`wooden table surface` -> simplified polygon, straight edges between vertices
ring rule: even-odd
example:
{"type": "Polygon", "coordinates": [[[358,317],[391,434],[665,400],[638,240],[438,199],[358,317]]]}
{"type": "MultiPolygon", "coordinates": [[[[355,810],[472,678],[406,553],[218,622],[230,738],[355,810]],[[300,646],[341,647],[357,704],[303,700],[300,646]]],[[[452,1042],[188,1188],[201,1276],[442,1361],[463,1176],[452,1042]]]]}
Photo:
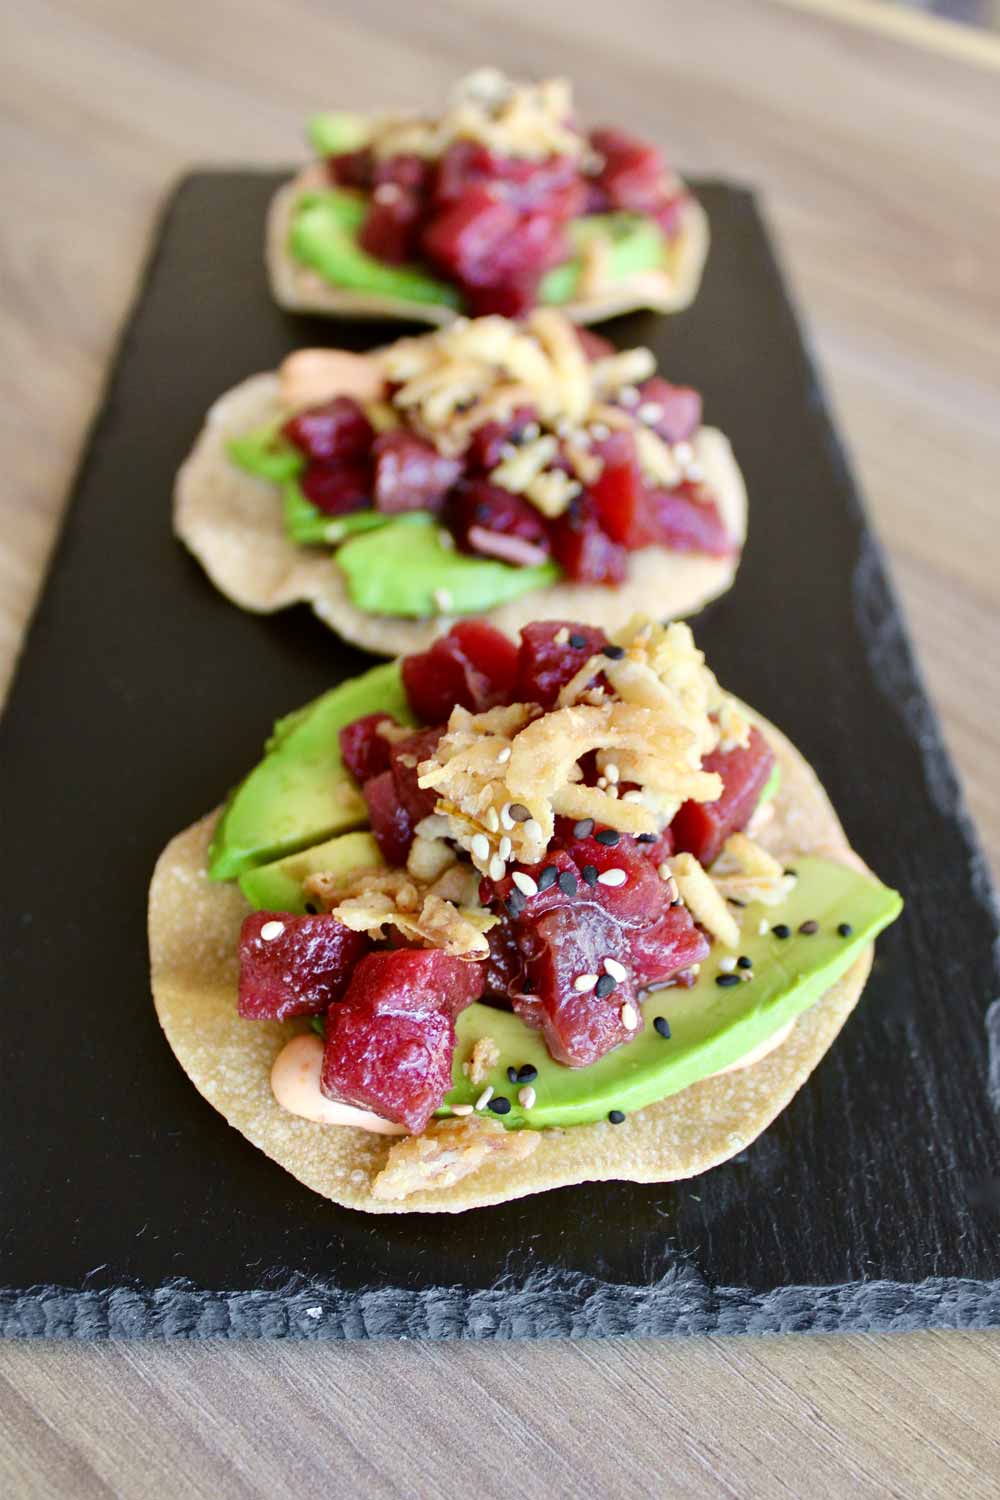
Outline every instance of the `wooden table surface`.
{"type": "MultiPolygon", "coordinates": [[[[165,6],[118,0],[9,0],[0,20],[2,231],[0,422],[8,478],[0,495],[0,690],[10,671],[157,209],[171,180],[191,163],[288,163],[301,151],[301,118],[315,106],[433,103],[462,69],[488,59],[521,74],[570,73],[585,116],[618,120],[663,140],[688,170],[743,178],[762,189],[905,601],[928,679],[994,867],[1000,864],[1000,533],[995,525],[1000,416],[1000,43],[858,0],[772,5],[746,0],[369,0],[176,0],[165,6]]],[[[419,1495],[987,1496],[1000,1494],[1000,1334],[939,1333],[900,1336],[494,1345],[6,1345],[0,1352],[0,1493],[6,1496],[187,1496],[419,1495]]]]}

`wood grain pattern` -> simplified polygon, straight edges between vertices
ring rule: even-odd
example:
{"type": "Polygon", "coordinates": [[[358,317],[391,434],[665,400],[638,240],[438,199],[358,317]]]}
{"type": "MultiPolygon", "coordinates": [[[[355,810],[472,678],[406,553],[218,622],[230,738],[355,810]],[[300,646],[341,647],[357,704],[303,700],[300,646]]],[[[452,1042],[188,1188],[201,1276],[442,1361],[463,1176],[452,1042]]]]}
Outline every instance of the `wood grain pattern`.
{"type": "MultiPolygon", "coordinates": [[[[4,11],[0,52],[4,189],[0,430],[7,466],[0,551],[0,681],[9,673],[55,531],[73,464],[166,182],[191,162],[285,162],[299,154],[301,116],[315,104],[430,103],[462,68],[490,56],[516,71],[572,73],[585,114],[626,121],[667,141],[686,168],[747,178],[763,191],[906,603],[928,677],[995,868],[1000,862],[1000,799],[994,769],[1000,744],[1000,542],[992,522],[1000,450],[996,254],[1000,238],[1000,126],[994,69],[978,48],[925,50],[886,30],[857,26],[857,4],[766,7],[747,0],[551,0],[545,7],[499,0],[366,0],[231,0],[139,7],[126,0],[36,0],[4,11]]],[[[939,1334],[884,1338],[496,1346],[5,1347],[0,1353],[0,1493],[21,1496],[276,1496],[354,1488],[365,1495],[573,1494],[989,1496],[1000,1488],[1000,1336],[939,1334]]],[[[192,350],[211,332],[192,308],[192,350]]]]}

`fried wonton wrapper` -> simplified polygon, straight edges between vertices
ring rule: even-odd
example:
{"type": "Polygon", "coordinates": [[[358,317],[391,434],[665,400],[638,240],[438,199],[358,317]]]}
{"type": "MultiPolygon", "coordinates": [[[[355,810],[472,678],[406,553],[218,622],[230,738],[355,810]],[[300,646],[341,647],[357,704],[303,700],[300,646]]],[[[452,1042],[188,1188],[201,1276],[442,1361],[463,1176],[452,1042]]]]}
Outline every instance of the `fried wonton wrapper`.
{"type": "MultiPolygon", "coordinates": [[[[364,612],[350,601],[344,577],[329,548],[304,546],[291,541],[284,531],[279,485],[244,472],[229,457],[225,448],[231,438],[268,424],[279,416],[277,374],[258,374],[247,379],[215,401],[193,449],[177,475],[174,504],[174,529],[220,590],[238,606],[257,612],[269,612],[307,601],[320,618],[345,639],[381,655],[402,655],[425,649],[454,622],[445,617],[417,620],[364,612]]],[[[514,637],[522,626],[540,618],[584,619],[612,633],[639,613],[657,619],[688,616],[730,587],[740,558],[678,553],[652,546],[629,554],[627,579],[615,588],[564,582],[529,592],[481,616],[514,637]]],[[[743,480],[727,440],[716,428],[702,428],[692,445],[707,482],[715,494],[726,529],[739,546],[746,535],[747,500],[743,480]]]]}
{"type": "MultiPolygon", "coordinates": [[[[605,1122],[542,1132],[536,1148],[521,1161],[499,1156],[449,1186],[413,1192],[402,1198],[376,1197],[372,1184],[386,1162],[392,1141],[353,1127],[320,1125],[292,1115],[277,1106],[269,1086],[270,1067],[281,1048],[305,1023],[250,1022],[237,1017],[237,942],[247,906],[236,886],[211,883],[206,876],[206,855],[217,815],[213,813],[176,837],[159,857],[150,892],[149,919],[153,993],[160,1023],[179,1062],[203,1096],[255,1145],[314,1191],[343,1205],[371,1212],[458,1212],[584,1181],[617,1179],[662,1182],[695,1176],[745,1149],[781,1112],[827,1051],[861,994],[873,958],[870,945],[769,1054],[745,1067],[709,1078],[634,1114],[618,1127],[605,1122]]],[[[782,766],[780,791],[759,842],[781,853],[812,853],[860,865],[815,774],[794,747],[772,726],[758,719],[782,766]]]]}
{"type": "MultiPolygon", "coordinates": [[[[361,319],[396,319],[442,325],[460,315],[450,307],[335,286],[314,269],[298,261],[287,248],[295,205],[302,194],[331,186],[322,165],[312,164],[278,191],[269,208],[265,254],[272,292],[279,305],[291,311],[361,319]]],[[[665,313],[679,312],[695,301],[709,247],[710,233],[707,215],[695,198],[690,197],[682,210],[678,231],[665,252],[663,267],[635,272],[612,283],[598,293],[561,307],[560,311],[578,324],[595,323],[639,309],[665,313]]]]}

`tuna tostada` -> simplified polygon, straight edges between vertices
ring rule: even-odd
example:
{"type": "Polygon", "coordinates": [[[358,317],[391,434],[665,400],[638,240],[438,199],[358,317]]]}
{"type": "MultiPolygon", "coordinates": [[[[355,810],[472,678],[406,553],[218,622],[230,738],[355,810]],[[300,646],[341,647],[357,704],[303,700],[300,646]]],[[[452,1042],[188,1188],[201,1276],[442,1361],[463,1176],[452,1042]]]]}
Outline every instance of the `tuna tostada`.
{"type": "Polygon", "coordinates": [[[704,211],[655,146],[616,128],[581,130],[574,117],[570,87],[563,79],[519,86],[492,69],[482,69],[460,82],[445,113],[436,119],[407,115],[322,114],[311,120],[309,134],[318,159],[278,192],[269,213],[266,255],[275,298],[285,308],[340,315],[394,316],[443,324],[460,313],[520,316],[536,305],[560,305],[575,321],[590,322],[640,307],[672,312],[690,304],[697,291],[710,237],[704,211]]]}
{"type": "Polygon", "coordinates": [[[901,902],[855,856],[809,764],[776,729],[720,688],[684,623],[665,627],[638,619],[610,637],[594,626],[550,621],[525,626],[518,646],[483,622],[462,622],[427,652],[379,666],[279,721],[262,760],[217,812],[175,837],[160,857],[149,894],[152,986],[160,1021],[179,1062],[200,1091],[240,1132],[309,1187],[340,1203],[372,1212],[458,1211],[588,1179],[662,1181],[695,1175],[740,1151],[777,1116],[822,1057],[858,999],[871,966],[874,937],[899,914],[901,902]]]}
{"type": "Polygon", "coordinates": [[[701,396],[656,374],[654,355],[644,347],[622,350],[544,308],[520,324],[497,316],[467,321],[366,354],[304,349],[288,357],[277,373],[254,375],[217,401],[175,484],[175,529],[221,590],[243,608],[268,611],[302,600],[343,637],[387,656],[419,649],[446,631],[452,617],[484,614],[510,634],[540,615],[583,617],[608,629],[620,628],[636,610],[661,617],[687,614],[730,587],[746,530],[746,493],[731,447],[719,431],[703,424],[701,396]]]}

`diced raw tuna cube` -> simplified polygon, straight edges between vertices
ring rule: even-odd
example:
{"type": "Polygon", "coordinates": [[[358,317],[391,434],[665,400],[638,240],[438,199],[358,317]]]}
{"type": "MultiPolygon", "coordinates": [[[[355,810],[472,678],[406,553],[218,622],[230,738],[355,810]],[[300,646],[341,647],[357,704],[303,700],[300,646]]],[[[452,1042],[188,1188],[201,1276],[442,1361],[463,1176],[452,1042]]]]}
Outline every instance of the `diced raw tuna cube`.
{"type": "MultiPolygon", "coordinates": [[[[632,837],[626,834],[619,834],[617,844],[609,845],[592,836],[571,839],[565,849],[581,872],[595,870],[599,879],[592,885],[581,884],[581,891],[588,900],[596,902],[623,926],[630,928],[647,926],[656,920],[664,901],[664,886],[651,862],[644,856],[632,837]],[[621,884],[606,884],[599,877],[613,871],[623,871],[626,878],[621,884]]],[[[606,837],[613,836],[614,830],[598,829],[606,837]]]]}
{"type": "Polygon", "coordinates": [[[664,909],[657,924],[630,933],[629,960],[637,988],[666,984],[680,972],[708,957],[709,945],[703,933],[695,926],[687,908],[680,904],[664,909]]]}
{"type": "Polygon", "coordinates": [[[374,431],[361,405],[353,398],[342,394],[321,405],[302,411],[285,423],[282,430],[285,436],[312,460],[319,462],[343,461],[366,456],[374,439],[374,431]]]}
{"type": "Polygon", "coordinates": [[[465,457],[467,469],[471,472],[488,473],[502,461],[502,450],[508,443],[516,442],[525,427],[537,420],[537,412],[533,406],[518,407],[507,421],[491,421],[482,424],[473,431],[465,457]]]}
{"type": "Polygon", "coordinates": [[[514,566],[534,566],[545,562],[551,550],[547,528],[538,511],[525,499],[483,479],[476,479],[460,485],[453,498],[451,508],[451,528],[460,548],[464,551],[497,558],[514,566]]]}
{"type": "Polygon", "coordinates": [[[518,988],[523,975],[523,964],[514,925],[504,916],[488,933],[490,952],[489,957],[482,966],[484,970],[484,996],[509,1008],[511,988],[518,988]]]}
{"type": "Polygon", "coordinates": [[[736,544],[727,532],[715,499],[704,486],[685,483],[673,489],[654,489],[647,492],[650,537],[661,545],[678,552],[701,552],[713,556],[729,556],[736,550],[736,544]]]}
{"type": "Polygon", "coordinates": [[[342,759],[346,768],[356,781],[363,783],[389,769],[390,761],[389,742],[378,730],[380,725],[396,723],[391,715],[384,713],[373,713],[359,717],[339,730],[339,741],[342,759]]]}
{"type": "Polygon", "coordinates": [[[374,468],[374,501],[376,510],[391,514],[417,510],[441,511],[448,491],[462,474],[461,461],[442,454],[431,444],[404,430],[390,430],[379,435],[373,446],[374,468]]]}
{"type": "Polygon", "coordinates": [[[719,773],[723,780],[723,794],[717,801],[709,803],[685,802],[677,813],[671,825],[677,851],[692,853],[703,865],[708,866],[718,857],[726,840],[732,833],[742,831],[751,818],[774,765],[774,755],[760,731],[752,726],[747,746],[724,751],[718,748],[702,760],[702,770],[719,773]]]}
{"type": "Polygon", "coordinates": [[[414,822],[401,802],[392,771],[387,770],[363,783],[362,791],[368,808],[371,831],[383,857],[390,866],[404,866],[412,842],[414,822]]]}
{"type": "Polygon", "coordinates": [[[517,649],[508,637],[483,621],[467,620],[457,624],[428,650],[403,658],[402,678],[410,705],[417,717],[429,724],[446,722],[456,704],[475,712],[509,701],[517,673],[517,649]]]}
{"type": "Polygon", "coordinates": [[[310,463],[300,480],[302,491],[312,504],[328,515],[337,516],[367,508],[371,506],[372,483],[371,467],[367,458],[327,463],[310,463]]]}
{"type": "Polygon", "coordinates": [[[560,690],[579,670],[588,658],[607,644],[607,637],[602,629],[566,621],[552,620],[531,623],[521,629],[516,690],[517,701],[537,702],[547,708],[554,704],[560,690]]]}
{"type": "Polygon", "coordinates": [[[553,522],[550,533],[554,558],[572,581],[612,585],[624,581],[628,566],[627,551],[604,532],[598,521],[594,507],[588,496],[582,496],[583,504],[574,503],[566,513],[553,522]]]}
{"type": "Polygon", "coordinates": [[[647,379],[639,388],[643,421],[670,445],[689,440],[702,425],[702,396],[693,388],[673,385],[660,375],[647,379]],[[659,408],[658,414],[654,416],[651,408],[659,408]]]}
{"type": "Polygon", "coordinates": [[[587,1066],[635,1035],[642,1026],[631,976],[606,993],[598,996],[597,987],[580,990],[575,985],[580,976],[605,974],[604,962],[608,957],[627,967],[629,960],[628,936],[617,922],[595,905],[576,903],[550,911],[533,924],[535,951],[526,968],[542,1018],[542,1026],[548,1050],[556,1060],[573,1067],[587,1066]],[[636,1027],[628,1028],[621,1015],[625,1005],[631,1005],[636,1027]]]}
{"type": "Polygon", "coordinates": [[[346,996],[329,1010],[321,1084],[324,1093],[397,1121],[413,1134],[421,1133],[451,1087],[456,1015],[481,994],[485,965],[454,958],[437,949],[406,949],[374,952],[355,967],[346,996]]]}
{"type": "Polygon", "coordinates": [[[589,496],[601,529],[614,542],[631,550],[650,544],[654,537],[651,531],[647,514],[646,493],[632,436],[625,432],[614,432],[601,444],[602,471],[589,488],[589,496]]]}
{"type": "Polygon", "coordinates": [[[433,754],[443,731],[439,727],[418,731],[390,746],[390,763],[397,796],[410,821],[414,826],[434,811],[437,793],[433,790],[419,787],[419,764],[433,754]]]}
{"type": "Polygon", "coordinates": [[[239,941],[239,1015],[254,1019],[285,1020],[291,1017],[322,1014],[345,993],[355,966],[371,946],[366,936],[352,931],[330,914],[297,916],[258,910],[244,920],[239,941]]]}
{"type": "Polygon", "coordinates": [[[590,136],[591,146],[604,161],[596,179],[610,207],[630,212],[647,213],[659,205],[663,199],[665,170],[662,155],[656,147],[619,129],[595,129],[590,136]]]}

